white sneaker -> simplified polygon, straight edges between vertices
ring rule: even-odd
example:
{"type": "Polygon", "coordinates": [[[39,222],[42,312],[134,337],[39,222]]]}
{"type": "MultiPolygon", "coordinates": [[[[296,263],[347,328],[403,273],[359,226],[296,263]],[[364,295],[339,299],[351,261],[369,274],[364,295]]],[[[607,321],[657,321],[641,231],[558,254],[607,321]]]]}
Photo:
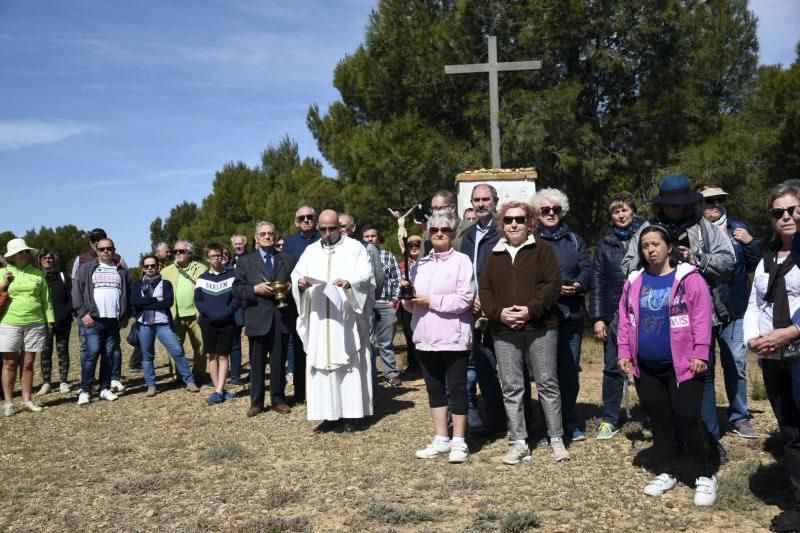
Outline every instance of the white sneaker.
{"type": "Polygon", "coordinates": [[[566,448],[561,438],[553,438],[550,443],[551,449],[552,454],[555,461],[558,462],[569,460],[571,459],[571,455],[566,448]]]}
{"type": "Polygon", "coordinates": [[[63,381],[60,385],[60,389],[59,389],[61,394],[66,394],[70,392],[70,387],[68,383],[64,382],[63,381]]]}
{"type": "Polygon", "coordinates": [[[415,454],[417,458],[424,459],[429,459],[441,454],[449,452],[451,448],[450,442],[443,442],[434,438],[424,449],[418,450],[415,454]]]}
{"type": "Polygon", "coordinates": [[[44,383],[36,394],[37,395],[44,395],[50,392],[51,388],[50,384],[48,383],[44,383]]]}
{"type": "Polygon", "coordinates": [[[507,465],[515,465],[522,461],[530,460],[530,452],[527,443],[518,441],[515,441],[503,458],[502,462],[507,465]]]}
{"type": "Polygon", "coordinates": [[[25,410],[32,412],[40,412],[44,409],[33,400],[29,400],[29,401],[23,403],[22,405],[22,409],[25,410]]]}
{"type": "Polygon", "coordinates": [[[286,376],[286,383],[290,385],[293,384],[293,373],[287,373],[286,376]]]}
{"type": "Polygon", "coordinates": [[[103,389],[100,393],[100,399],[106,400],[109,401],[113,401],[118,399],[118,396],[108,389],[103,389]]]}
{"type": "Polygon", "coordinates": [[[462,443],[464,444],[451,445],[449,456],[449,463],[461,463],[467,460],[469,456],[469,451],[466,443],[462,443]]]}
{"type": "Polygon", "coordinates": [[[706,477],[700,477],[696,479],[695,486],[694,504],[697,506],[712,506],[716,500],[718,485],[715,475],[710,478],[706,477]]]}
{"type": "Polygon", "coordinates": [[[125,390],[125,387],[120,381],[116,380],[112,380],[111,383],[111,391],[116,392],[121,392],[125,390]]]}
{"type": "Polygon", "coordinates": [[[678,480],[674,477],[666,473],[662,473],[650,482],[644,489],[644,494],[655,497],[663,495],[666,491],[674,489],[677,485],[678,480]]]}
{"type": "Polygon", "coordinates": [[[81,391],[79,394],[77,404],[80,405],[85,405],[90,403],[90,395],[86,392],[81,391]]]}
{"type": "Polygon", "coordinates": [[[14,415],[17,411],[17,407],[12,403],[6,403],[5,405],[4,403],[3,413],[5,417],[9,417],[14,415]]]}

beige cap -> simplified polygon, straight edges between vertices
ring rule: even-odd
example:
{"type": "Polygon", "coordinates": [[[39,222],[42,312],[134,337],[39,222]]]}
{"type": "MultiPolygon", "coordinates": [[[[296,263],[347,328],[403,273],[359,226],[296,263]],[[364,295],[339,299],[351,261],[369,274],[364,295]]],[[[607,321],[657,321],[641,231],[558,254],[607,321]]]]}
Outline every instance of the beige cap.
{"type": "Polygon", "coordinates": [[[727,196],[730,194],[726,192],[721,188],[717,187],[712,187],[707,189],[700,191],[704,199],[705,198],[710,198],[723,196],[727,196]]]}
{"type": "Polygon", "coordinates": [[[18,253],[25,250],[29,250],[33,254],[38,254],[38,249],[30,247],[26,244],[25,240],[21,238],[15,238],[8,241],[7,246],[7,251],[4,257],[8,258],[12,257],[18,253]]]}

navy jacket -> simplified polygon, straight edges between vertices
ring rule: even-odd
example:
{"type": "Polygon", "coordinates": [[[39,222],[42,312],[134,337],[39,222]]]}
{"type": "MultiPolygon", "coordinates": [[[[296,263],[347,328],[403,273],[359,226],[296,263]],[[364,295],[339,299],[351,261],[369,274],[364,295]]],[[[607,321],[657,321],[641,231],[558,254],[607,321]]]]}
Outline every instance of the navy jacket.
{"type": "Polygon", "coordinates": [[[219,327],[231,325],[235,325],[235,313],[243,307],[242,302],[233,296],[233,284],[237,273],[232,269],[227,269],[219,275],[213,274],[210,270],[205,272],[198,278],[194,294],[195,304],[200,316],[200,320],[210,325],[219,327]]]}
{"type": "Polygon", "coordinates": [[[161,311],[165,312],[168,318],[170,325],[172,325],[172,315],[170,311],[174,300],[174,291],[171,282],[161,279],[163,296],[160,302],[154,297],[146,297],[142,296],[142,280],[138,280],[133,283],[131,290],[131,304],[135,311],[135,317],[137,322],[143,311],[161,311]]]}
{"type": "Polygon", "coordinates": [[[314,229],[310,237],[306,239],[301,232],[298,232],[285,237],[284,246],[282,252],[291,256],[295,264],[299,260],[301,255],[309,245],[320,239],[320,235],[318,230],[314,229]]]}
{"type": "Polygon", "coordinates": [[[566,224],[561,224],[564,230],[558,238],[554,239],[540,228],[537,232],[536,237],[546,240],[550,243],[556,256],[559,266],[562,281],[562,285],[568,285],[577,281],[582,287],[579,292],[572,296],[559,295],[556,313],[560,321],[569,320],[580,320],[585,317],[584,298],[590,286],[590,278],[591,264],[585,242],[582,238],[570,230],[566,224]]]}
{"type": "MultiPolygon", "coordinates": [[[[478,249],[477,260],[473,264],[476,280],[480,279],[480,275],[488,257],[490,256],[494,247],[500,239],[500,235],[496,231],[494,218],[490,223],[487,233],[483,237],[478,244],[478,249]]],[[[475,247],[475,241],[478,224],[473,224],[464,231],[461,242],[460,252],[466,254],[473,262],[475,247]]]]}
{"type": "Polygon", "coordinates": [[[753,272],[763,256],[763,245],[761,240],[754,237],[752,241],[746,245],[733,238],[733,231],[738,228],[742,228],[750,232],[750,228],[743,222],[728,216],[726,231],[734,249],[736,259],[733,272],[728,280],[717,284],[720,299],[727,309],[731,319],[739,319],[743,317],[747,307],[749,295],[748,284],[748,274],[753,272]]]}
{"type": "Polygon", "coordinates": [[[628,241],[621,241],[616,235],[612,229],[597,242],[591,269],[589,315],[593,323],[601,319],[609,325],[617,311],[624,284],[626,278],[621,268],[621,264],[627,250],[628,241]]]}

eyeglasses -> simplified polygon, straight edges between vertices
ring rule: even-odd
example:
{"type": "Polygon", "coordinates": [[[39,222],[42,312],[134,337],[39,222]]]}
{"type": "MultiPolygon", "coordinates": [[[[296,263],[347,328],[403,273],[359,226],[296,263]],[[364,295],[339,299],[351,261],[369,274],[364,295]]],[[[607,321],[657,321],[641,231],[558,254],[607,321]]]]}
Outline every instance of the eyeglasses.
{"type": "Polygon", "coordinates": [[[300,215],[295,218],[299,222],[308,221],[312,221],[315,219],[315,215],[311,214],[306,214],[308,215],[300,215]]]}
{"type": "Polygon", "coordinates": [[[184,249],[176,249],[172,251],[175,255],[182,254],[186,254],[188,250],[184,249]]]}
{"type": "Polygon", "coordinates": [[[513,222],[516,222],[518,224],[526,224],[527,222],[527,217],[525,216],[504,216],[503,218],[503,222],[505,225],[509,225],[513,222]]]}
{"type": "Polygon", "coordinates": [[[145,264],[141,267],[146,270],[149,269],[154,269],[158,266],[155,264],[145,264]]]}
{"type": "Polygon", "coordinates": [[[333,233],[341,229],[337,226],[329,226],[325,227],[321,226],[318,226],[318,228],[319,232],[324,234],[333,233]]]}
{"type": "Polygon", "coordinates": [[[473,203],[478,202],[482,202],[486,203],[491,201],[492,199],[492,197],[480,197],[482,198],[477,197],[473,197],[471,200],[473,203]]]}
{"type": "Polygon", "coordinates": [[[545,216],[550,214],[551,213],[557,216],[561,214],[563,210],[562,206],[556,205],[558,206],[551,206],[553,207],[548,206],[540,208],[540,213],[545,216]]]}
{"type": "Polygon", "coordinates": [[[350,228],[354,228],[355,226],[355,224],[342,224],[338,227],[343,230],[346,230],[350,228]]]}
{"type": "Polygon", "coordinates": [[[437,207],[433,207],[430,209],[434,212],[440,212],[445,211],[454,207],[456,206],[453,204],[450,204],[446,205],[437,207]]]}
{"type": "Polygon", "coordinates": [[[109,252],[113,253],[115,251],[115,247],[98,247],[97,250],[99,252],[109,252]]]}
{"type": "Polygon", "coordinates": [[[794,205],[786,208],[773,208],[768,211],[770,215],[773,219],[779,220],[784,217],[784,212],[787,212],[789,216],[793,216],[794,212],[798,206],[794,205]]]}
{"type": "Polygon", "coordinates": [[[213,260],[217,260],[222,258],[224,256],[220,254],[214,254],[212,255],[207,255],[208,259],[213,260]]]}
{"type": "Polygon", "coordinates": [[[408,246],[411,249],[420,249],[421,247],[422,246],[418,243],[409,243],[408,246]]]}
{"type": "Polygon", "coordinates": [[[720,204],[725,202],[725,197],[713,197],[709,198],[705,198],[704,200],[706,205],[714,205],[718,203],[720,203],[720,204]]]}
{"type": "Polygon", "coordinates": [[[54,258],[49,256],[44,256],[39,259],[42,261],[54,261],[54,258]]]}
{"type": "Polygon", "coordinates": [[[257,234],[259,238],[260,237],[273,236],[274,234],[274,232],[260,232],[257,234]]]}
{"type": "Polygon", "coordinates": [[[452,228],[448,227],[433,227],[429,228],[429,235],[435,235],[439,233],[445,234],[449,234],[453,231],[452,228]]]}

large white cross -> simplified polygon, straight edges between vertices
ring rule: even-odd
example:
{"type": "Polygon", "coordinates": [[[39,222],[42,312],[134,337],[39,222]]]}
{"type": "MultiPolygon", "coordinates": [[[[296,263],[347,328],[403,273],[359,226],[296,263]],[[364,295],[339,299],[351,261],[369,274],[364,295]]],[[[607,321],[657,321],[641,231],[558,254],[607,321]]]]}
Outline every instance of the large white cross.
{"type": "Polygon", "coordinates": [[[488,63],[460,65],[445,65],[445,74],[489,73],[490,89],[490,114],[491,136],[492,168],[501,168],[500,149],[499,114],[498,71],[505,71],[539,70],[542,66],[542,61],[527,61],[498,63],[497,58],[496,36],[488,36],[488,63]]]}

